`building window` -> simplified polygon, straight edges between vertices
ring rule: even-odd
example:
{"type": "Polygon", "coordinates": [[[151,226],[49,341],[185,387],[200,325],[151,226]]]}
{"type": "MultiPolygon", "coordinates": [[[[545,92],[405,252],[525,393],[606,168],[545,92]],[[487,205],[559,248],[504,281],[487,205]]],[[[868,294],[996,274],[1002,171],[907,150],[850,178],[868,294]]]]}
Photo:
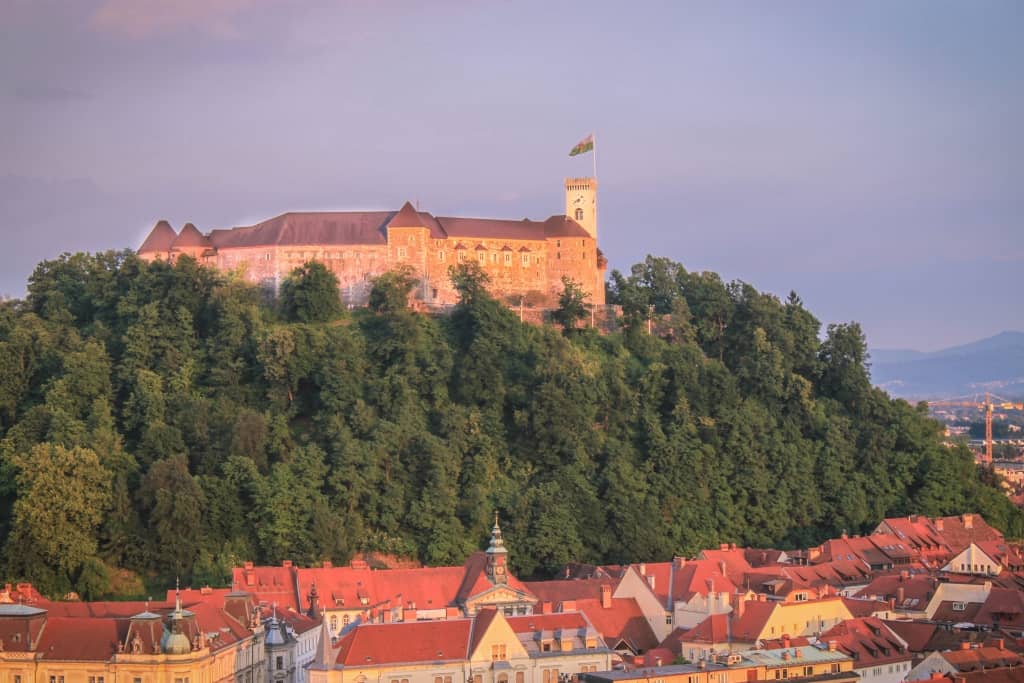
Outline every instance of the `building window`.
{"type": "Polygon", "coordinates": [[[408,251],[406,247],[398,247],[397,250],[398,254],[398,258],[402,259],[407,258],[408,254],[408,251]]]}
{"type": "Polygon", "coordinates": [[[445,252],[443,249],[439,249],[437,253],[437,257],[438,261],[443,262],[445,261],[445,252]]]}
{"type": "MultiPolygon", "coordinates": [[[[528,267],[530,263],[530,259],[529,255],[524,253],[521,257],[521,263],[523,267],[528,267]]],[[[511,255],[509,255],[510,259],[511,255]]]]}
{"type": "Polygon", "coordinates": [[[276,669],[279,671],[284,669],[284,660],[283,656],[277,656],[276,659],[276,669]]]}
{"type": "Polygon", "coordinates": [[[525,676],[523,671],[518,671],[515,675],[515,683],[524,683],[525,681],[525,676]]]}
{"type": "Polygon", "coordinates": [[[583,218],[584,213],[582,208],[577,208],[575,211],[575,219],[578,221],[582,220],[583,218]]]}
{"type": "Polygon", "coordinates": [[[485,251],[481,250],[477,253],[479,263],[483,265],[487,262],[486,261],[487,256],[485,251]]]}
{"type": "Polygon", "coordinates": [[[671,614],[667,614],[669,615],[666,615],[665,620],[666,625],[672,625],[673,621],[673,618],[671,614]]]}
{"type": "Polygon", "coordinates": [[[966,603],[962,602],[953,602],[952,607],[952,611],[965,611],[966,607],[966,603]]]}
{"type": "Polygon", "coordinates": [[[342,621],[343,625],[344,626],[348,626],[350,622],[350,615],[346,614],[345,614],[342,621]]]}
{"type": "Polygon", "coordinates": [[[338,623],[337,616],[333,614],[330,618],[330,628],[331,632],[337,632],[338,623]]]}
{"type": "Polygon", "coordinates": [[[460,250],[459,249],[457,259],[459,263],[464,263],[465,259],[465,255],[464,251],[460,250]]]}
{"type": "Polygon", "coordinates": [[[511,265],[512,259],[512,254],[506,252],[503,257],[504,263],[506,266],[511,265]]]}
{"type": "Polygon", "coordinates": [[[507,659],[506,645],[504,643],[492,645],[492,661],[503,661],[507,659]]]}
{"type": "Polygon", "coordinates": [[[136,677],[132,679],[133,681],[133,683],[142,683],[142,678],[140,677],[136,677]]]}
{"type": "Polygon", "coordinates": [[[22,678],[20,674],[15,674],[13,677],[13,683],[22,683],[22,678]]]}
{"type": "Polygon", "coordinates": [[[490,257],[491,263],[497,263],[498,261],[498,255],[495,251],[494,253],[491,253],[490,257]]]}

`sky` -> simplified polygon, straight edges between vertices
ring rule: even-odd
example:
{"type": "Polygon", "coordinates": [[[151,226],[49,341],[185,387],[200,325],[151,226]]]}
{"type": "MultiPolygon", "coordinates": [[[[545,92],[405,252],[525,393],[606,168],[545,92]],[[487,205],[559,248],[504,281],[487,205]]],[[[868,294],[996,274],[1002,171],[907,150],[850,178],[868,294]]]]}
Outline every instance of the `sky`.
{"type": "Polygon", "coordinates": [[[409,199],[433,214],[542,219],[564,211],[563,177],[591,174],[591,156],[568,158],[569,149],[591,131],[597,135],[599,242],[612,267],[625,271],[648,254],[669,257],[693,272],[710,270],[784,297],[794,289],[823,323],[860,321],[872,347],[933,350],[1013,329],[1024,330],[1024,44],[1024,3],[1015,0],[780,2],[392,2],[359,0],[0,0],[0,293],[19,298],[36,263],[64,252],[137,248],[158,218],[209,229],[249,224],[291,210],[393,209],[409,199]]]}

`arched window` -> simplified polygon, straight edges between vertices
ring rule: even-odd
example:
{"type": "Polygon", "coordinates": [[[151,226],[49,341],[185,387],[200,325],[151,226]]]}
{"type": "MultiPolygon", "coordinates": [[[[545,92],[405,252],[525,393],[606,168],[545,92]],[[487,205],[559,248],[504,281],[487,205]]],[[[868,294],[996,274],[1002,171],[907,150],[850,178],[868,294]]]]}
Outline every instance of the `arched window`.
{"type": "Polygon", "coordinates": [[[575,211],[575,219],[578,221],[582,220],[584,215],[584,212],[582,208],[577,208],[575,211]]]}

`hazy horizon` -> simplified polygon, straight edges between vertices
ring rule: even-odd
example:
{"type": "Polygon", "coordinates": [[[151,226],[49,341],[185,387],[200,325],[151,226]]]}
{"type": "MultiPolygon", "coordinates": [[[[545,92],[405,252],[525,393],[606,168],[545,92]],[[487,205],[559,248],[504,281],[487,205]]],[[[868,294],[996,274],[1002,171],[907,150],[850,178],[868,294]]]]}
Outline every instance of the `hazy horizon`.
{"type": "Polygon", "coordinates": [[[541,219],[563,211],[562,178],[590,173],[591,157],[568,158],[570,147],[593,130],[598,136],[599,242],[614,269],[626,270],[649,253],[677,260],[690,270],[712,270],[782,296],[794,289],[823,323],[858,320],[874,348],[937,350],[1024,327],[1024,310],[1016,296],[1024,284],[1024,192],[1024,71],[1024,4],[1004,2],[731,3],[590,3],[586,5],[328,2],[324,0],[92,0],[79,2],[0,0],[0,103],[6,113],[0,132],[0,216],[7,245],[0,255],[0,292],[20,297],[35,263],[67,251],[136,248],[157,219],[210,229],[250,223],[292,210],[397,208],[408,199],[434,214],[541,219]]]}

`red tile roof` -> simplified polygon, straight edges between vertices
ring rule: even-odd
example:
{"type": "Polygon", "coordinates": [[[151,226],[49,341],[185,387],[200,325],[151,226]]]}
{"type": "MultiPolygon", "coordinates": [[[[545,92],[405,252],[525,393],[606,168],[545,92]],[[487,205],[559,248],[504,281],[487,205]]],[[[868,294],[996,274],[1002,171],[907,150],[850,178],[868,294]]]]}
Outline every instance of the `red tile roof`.
{"type": "Polygon", "coordinates": [[[443,621],[406,622],[387,624],[361,624],[338,640],[336,663],[343,666],[371,666],[420,661],[442,661],[461,660],[467,658],[473,619],[458,619],[443,621]]]}
{"type": "Polygon", "coordinates": [[[518,634],[540,631],[553,631],[561,629],[585,629],[589,625],[585,615],[580,612],[563,612],[548,614],[538,614],[505,618],[512,630],[518,634]]]}
{"type": "Polygon", "coordinates": [[[910,652],[920,653],[925,652],[930,641],[939,627],[935,624],[905,620],[885,620],[885,625],[907,642],[910,652]]]}
{"type": "Polygon", "coordinates": [[[936,609],[931,616],[931,620],[936,622],[953,624],[962,623],[975,623],[975,619],[982,606],[982,603],[978,603],[958,601],[941,601],[936,609]],[[962,609],[955,609],[955,607],[962,607],[962,609]]]}
{"type": "Polygon", "coordinates": [[[408,200],[393,218],[388,223],[388,227],[405,228],[425,228],[429,227],[412,205],[408,200]]]}
{"type": "Polygon", "coordinates": [[[101,618],[48,617],[39,645],[36,649],[40,658],[47,660],[76,661],[107,661],[117,652],[118,644],[127,632],[128,624],[125,619],[101,618]]]}
{"type": "Polygon", "coordinates": [[[186,223],[171,245],[172,249],[195,247],[205,247],[210,246],[210,241],[200,233],[196,227],[191,223],[186,223]]]}
{"type": "Polygon", "coordinates": [[[873,617],[865,617],[842,622],[823,633],[818,639],[823,642],[836,641],[839,649],[855,659],[855,668],[860,669],[903,661],[910,661],[913,656],[903,640],[880,620],[873,617]]]}
{"type": "Polygon", "coordinates": [[[611,598],[611,608],[603,608],[600,598],[581,598],[576,600],[577,609],[585,615],[604,639],[609,648],[616,649],[619,642],[623,642],[634,652],[646,651],[657,644],[657,638],[650,625],[635,599],[631,598],[611,598]]]}
{"type": "Polygon", "coordinates": [[[1014,629],[1024,629],[1024,593],[1018,590],[999,588],[992,588],[986,600],[974,617],[973,621],[979,624],[997,626],[1014,629]]]}

